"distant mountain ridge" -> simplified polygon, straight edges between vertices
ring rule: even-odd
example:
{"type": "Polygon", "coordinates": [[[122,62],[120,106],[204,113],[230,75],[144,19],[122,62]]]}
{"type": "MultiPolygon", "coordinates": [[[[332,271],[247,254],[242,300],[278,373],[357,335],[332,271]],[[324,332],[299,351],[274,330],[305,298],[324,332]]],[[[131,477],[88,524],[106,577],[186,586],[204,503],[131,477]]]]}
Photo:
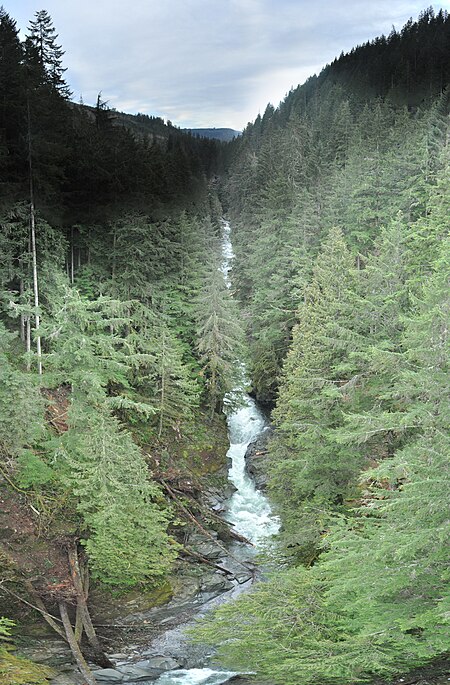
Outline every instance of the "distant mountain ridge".
{"type": "MultiPolygon", "coordinates": [[[[111,109],[105,106],[103,111],[110,121],[111,125],[116,126],[123,126],[139,137],[153,137],[161,140],[166,139],[171,135],[193,135],[194,137],[218,140],[222,142],[227,142],[241,135],[243,131],[239,131],[229,128],[200,128],[196,129],[180,128],[174,125],[169,121],[165,122],[163,118],[144,114],[132,114],[111,109]]],[[[97,108],[94,106],[73,103],[74,108],[80,107],[95,120],[97,108]]]]}
{"type": "Polygon", "coordinates": [[[228,128],[197,128],[193,129],[181,129],[192,134],[197,137],[201,137],[205,138],[216,139],[220,141],[227,142],[231,140],[236,137],[240,136],[242,132],[228,128]]]}

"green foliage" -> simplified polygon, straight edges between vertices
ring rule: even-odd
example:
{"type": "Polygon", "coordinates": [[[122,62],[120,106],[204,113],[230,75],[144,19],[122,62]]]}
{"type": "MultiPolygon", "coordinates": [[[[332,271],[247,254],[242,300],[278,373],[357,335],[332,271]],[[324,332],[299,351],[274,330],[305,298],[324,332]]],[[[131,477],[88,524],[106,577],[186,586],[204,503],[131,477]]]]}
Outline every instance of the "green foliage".
{"type": "MultiPolygon", "coordinates": [[[[310,567],[286,569],[207,620],[199,635],[217,644],[233,668],[253,669],[272,682],[342,684],[391,677],[440,655],[448,644],[446,579],[448,464],[448,227],[449,223],[448,106],[448,16],[428,9],[415,22],[350,52],[290,93],[277,109],[270,105],[224,153],[229,171],[221,192],[232,216],[235,258],[232,276],[248,335],[256,397],[274,405],[276,431],[270,450],[271,492],[282,516],[284,549],[310,567]]],[[[68,106],[61,50],[49,14],[39,11],[23,45],[14,21],[0,8],[0,173],[2,181],[0,244],[0,452],[8,472],[31,496],[64,486],[67,512],[77,523],[96,579],[115,587],[161,582],[177,552],[167,530],[171,514],[151,477],[138,440],[161,452],[191,430],[200,412],[200,391],[212,417],[241,380],[235,361],[242,356],[239,318],[220,272],[219,219],[221,210],[211,177],[221,172],[217,146],[185,135],[156,118],[113,116],[99,97],[95,108],[68,106]],[[26,369],[27,322],[34,316],[29,239],[28,126],[32,133],[31,157],[36,205],[41,209],[36,228],[44,377],[26,369]],[[59,416],[45,429],[43,396],[49,396],[48,418],[56,406],[59,416]]],[[[0,671],[9,685],[42,684],[45,673],[1,650],[0,671]]],[[[2,620],[0,637],[11,627],[2,620]]],[[[197,437],[193,452],[207,439],[197,437]]]]}
{"type": "Polygon", "coordinates": [[[55,471],[51,468],[36,454],[30,450],[23,450],[17,460],[17,464],[19,471],[17,478],[19,485],[23,488],[36,488],[39,486],[46,485],[55,479],[55,471]]]}
{"type": "Polygon", "coordinates": [[[0,617],[0,638],[2,639],[9,638],[11,633],[11,629],[14,627],[15,623],[9,619],[5,617],[0,617]]]}
{"type": "Polygon", "coordinates": [[[355,278],[352,268],[352,261],[341,232],[337,229],[331,232],[317,259],[311,283],[304,289],[304,300],[298,310],[298,323],[294,328],[292,345],[286,361],[274,416],[277,428],[270,450],[270,486],[275,500],[279,503],[284,526],[288,534],[294,530],[302,547],[309,546],[323,529],[327,515],[322,512],[328,507],[340,507],[350,494],[358,473],[364,462],[364,456],[354,449],[340,449],[333,437],[333,430],[343,422],[343,412],[349,397],[354,394],[355,378],[358,374],[357,355],[361,347],[361,335],[352,323],[356,313],[355,278]]]}
{"type": "Polygon", "coordinates": [[[12,360],[12,345],[17,337],[6,330],[4,325],[0,320],[0,450],[4,456],[17,456],[25,446],[31,446],[43,433],[43,404],[35,378],[16,367],[12,360]]]}
{"type": "Polygon", "coordinates": [[[64,460],[67,469],[65,478],[78,500],[78,510],[81,514],[85,525],[91,531],[86,543],[93,573],[104,582],[117,586],[130,586],[149,581],[158,582],[168,570],[176,554],[176,547],[166,532],[169,516],[161,505],[160,490],[150,480],[147,467],[141,451],[133,442],[131,437],[105,409],[96,409],[91,405],[79,400],[72,405],[70,416],[70,429],[61,442],[57,457],[64,460]]]}
{"type": "Polygon", "coordinates": [[[62,97],[69,98],[71,93],[67,85],[63,79],[63,74],[65,70],[62,66],[62,57],[64,53],[61,47],[56,43],[57,35],[50,16],[46,10],[41,10],[36,12],[34,21],[30,21],[30,31],[27,41],[27,50],[30,58],[31,54],[35,61],[35,66],[40,68],[42,76],[62,97]]]}
{"type": "Polygon", "coordinates": [[[182,349],[180,344],[167,326],[163,322],[157,327],[159,343],[159,347],[155,356],[155,384],[154,388],[156,405],[158,413],[158,437],[170,429],[179,435],[182,425],[192,421],[195,409],[198,405],[199,399],[199,389],[197,383],[190,377],[188,369],[183,363],[182,356],[182,349]]]}

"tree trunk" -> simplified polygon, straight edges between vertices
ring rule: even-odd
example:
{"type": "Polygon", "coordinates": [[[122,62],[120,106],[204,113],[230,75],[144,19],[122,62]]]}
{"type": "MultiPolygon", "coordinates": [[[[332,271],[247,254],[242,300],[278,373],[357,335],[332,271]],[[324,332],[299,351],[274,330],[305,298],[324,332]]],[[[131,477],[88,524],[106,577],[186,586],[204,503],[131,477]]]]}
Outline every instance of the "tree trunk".
{"type": "Polygon", "coordinates": [[[109,667],[113,667],[113,665],[106,656],[101,645],[92,622],[87,604],[87,584],[84,586],[82,575],[80,569],[78,554],[76,544],[69,547],[68,552],[70,570],[77,597],[77,614],[78,626],[76,622],[75,634],[80,631],[80,620],[88,641],[94,651],[95,661],[105,668],[109,667]]]}
{"type": "Polygon", "coordinates": [[[83,611],[80,602],[77,602],[76,613],[75,623],[75,627],[74,632],[75,638],[78,644],[81,642],[83,631],[83,611]]]}
{"type": "Polygon", "coordinates": [[[34,297],[35,317],[36,345],[37,349],[38,371],[39,375],[42,375],[42,366],[41,339],[39,333],[40,324],[39,307],[39,294],[37,268],[36,237],[35,216],[33,178],[32,159],[31,130],[31,122],[29,98],[27,98],[28,155],[29,175],[29,189],[30,211],[31,248],[32,256],[33,286],[34,297]]]}
{"type": "Polygon", "coordinates": [[[33,274],[33,286],[34,296],[35,318],[36,343],[38,374],[42,376],[42,363],[41,340],[39,333],[40,324],[39,305],[39,293],[38,286],[37,265],[36,242],[34,203],[31,200],[30,205],[31,233],[32,252],[33,274]]]}
{"type": "Polygon", "coordinates": [[[66,636],[65,632],[55,620],[53,616],[48,612],[46,607],[43,601],[38,593],[32,584],[28,579],[24,579],[23,582],[24,586],[29,594],[32,598],[35,604],[35,607],[40,613],[51,628],[59,635],[66,641],[66,636]]]}
{"type": "MultiPolygon", "coordinates": [[[[20,315],[20,338],[22,342],[25,342],[26,337],[25,336],[25,314],[22,312],[20,315]]],[[[19,286],[20,294],[20,302],[22,306],[23,304],[24,286],[24,282],[22,278],[21,277],[19,286]]]]}
{"type": "Polygon", "coordinates": [[[159,439],[162,434],[163,429],[164,409],[165,405],[166,377],[166,345],[165,334],[163,331],[162,342],[162,347],[161,370],[161,386],[160,409],[158,437],[159,439]]]}
{"type": "Polygon", "coordinates": [[[59,605],[60,614],[63,622],[66,635],[71,651],[79,669],[87,685],[97,685],[97,682],[84,658],[79,646],[76,640],[68,614],[66,602],[60,600],[59,605]]]}
{"type": "Polygon", "coordinates": [[[73,286],[74,280],[74,231],[72,226],[71,231],[71,249],[70,270],[70,281],[73,286]]]}
{"type": "Polygon", "coordinates": [[[27,371],[30,371],[31,369],[30,352],[31,354],[31,322],[30,317],[31,316],[27,315],[25,320],[26,326],[26,341],[27,363],[27,371]]]}

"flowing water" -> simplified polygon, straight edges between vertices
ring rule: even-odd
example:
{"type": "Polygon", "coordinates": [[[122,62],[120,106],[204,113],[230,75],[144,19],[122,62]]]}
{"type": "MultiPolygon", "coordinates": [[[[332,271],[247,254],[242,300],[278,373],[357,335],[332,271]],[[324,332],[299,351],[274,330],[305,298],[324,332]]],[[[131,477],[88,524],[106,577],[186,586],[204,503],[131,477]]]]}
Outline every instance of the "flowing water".
{"type": "MultiPolygon", "coordinates": [[[[236,365],[240,369],[242,381],[233,392],[234,396],[239,395],[242,400],[242,406],[236,410],[227,412],[227,420],[230,445],[227,455],[231,461],[228,477],[237,489],[229,501],[227,509],[227,518],[238,532],[254,543],[256,552],[263,542],[279,530],[278,518],[272,515],[270,506],[266,498],[255,486],[245,469],[245,454],[249,445],[267,428],[267,421],[252,398],[245,393],[245,367],[241,360],[236,360],[236,365]]],[[[157,685],[217,685],[228,682],[236,673],[212,670],[208,668],[191,668],[193,669],[171,671],[164,674],[156,681],[157,685]]],[[[222,260],[221,268],[227,287],[231,287],[229,273],[232,267],[233,253],[230,237],[230,223],[223,221],[222,260]]],[[[232,591],[229,596],[236,594],[232,591]]]]}

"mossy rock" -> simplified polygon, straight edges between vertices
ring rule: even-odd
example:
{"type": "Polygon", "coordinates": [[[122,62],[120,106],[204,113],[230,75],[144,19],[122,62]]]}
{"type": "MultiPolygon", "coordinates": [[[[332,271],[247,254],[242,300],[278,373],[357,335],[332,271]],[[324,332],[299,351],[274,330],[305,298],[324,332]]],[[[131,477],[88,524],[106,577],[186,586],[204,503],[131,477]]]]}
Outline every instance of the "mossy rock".
{"type": "Polygon", "coordinates": [[[165,604],[171,600],[173,596],[173,589],[172,584],[168,581],[166,581],[158,587],[150,589],[140,588],[131,591],[112,593],[99,588],[92,591],[90,598],[93,604],[93,613],[97,620],[108,622],[127,615],[147,611],[151,609],[165,604]]]}
{"type": "Polygon", "coordinates": [[[0,649],[0,682],[4,685],[48,685],[48,679],[54,677],[55,672],[48,667],[36,664],[31,661],[12,654],[4,649],[0,649]]]}

